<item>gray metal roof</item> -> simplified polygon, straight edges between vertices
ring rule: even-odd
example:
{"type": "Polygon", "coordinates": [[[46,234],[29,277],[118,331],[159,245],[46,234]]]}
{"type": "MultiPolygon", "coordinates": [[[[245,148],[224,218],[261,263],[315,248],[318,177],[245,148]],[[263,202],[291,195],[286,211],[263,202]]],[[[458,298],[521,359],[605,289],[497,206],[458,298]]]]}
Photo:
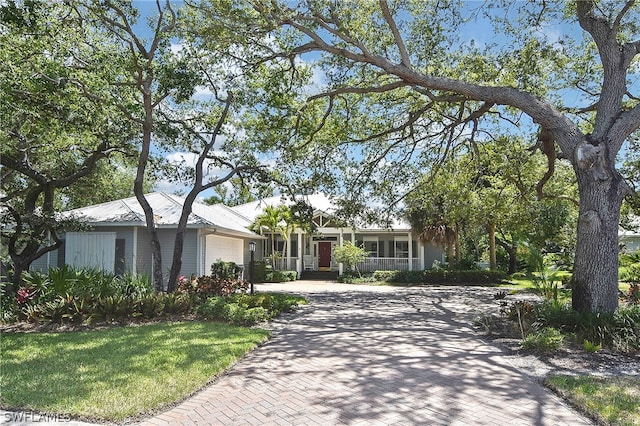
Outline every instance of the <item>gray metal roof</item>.
{"type": "MultiPolygon", "coordinates": [[[[252,222],[262,213],[267,206],[276,207],[280,205],[290,205],[294,203],[290,200],[279,196],[274,196],[236,206],[230,208],[240,214],[252,222]]],[[[304,200],[311,205],[315,212],[321,212],[330,216],[334,215],[338,209],[338,205],[327,195],[323,193],[316,193],[311,195],[303,195],[295,197],[304,200]]],[[[360,231],[368,231],[375,232],[393,230],[403,231],[412,229],[407,221],[400,218],[395,218],[388,228],[369,224],[361,224],[357,229],[360,231]]]]}
{"type": "MultiPolygon", "coordinates": [[[[112,226],[146,226],[145,217],[143,209],[135,197],[123,199],[85,207],[67,211],[65,215],[72,216],[82,221],[93,225],[112,226]]],[[[212,228],[248,238],[263,238],[247,229],[251,221],[226,206],[219,204],[210,206],[195,201],[187,222],[187,228],[212,228]]],[[[156,223],[159,228],[175,228],[179,222],[185,198],[163,192],[154,192],[145,196],[153,210],[156,223]]]]}

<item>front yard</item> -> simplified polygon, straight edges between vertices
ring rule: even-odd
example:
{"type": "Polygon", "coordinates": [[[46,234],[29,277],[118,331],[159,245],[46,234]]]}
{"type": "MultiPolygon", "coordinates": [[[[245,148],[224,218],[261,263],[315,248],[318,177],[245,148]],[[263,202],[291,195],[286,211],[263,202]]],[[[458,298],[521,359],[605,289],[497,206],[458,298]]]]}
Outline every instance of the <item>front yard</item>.
{"type": "Polygon", "coordinates": [[[246,353],[267,339],[269,333],[261,329],[238,327],[212,322],[187,322],[163,323],[77,332],[49,333],[5,333],[2,337],[2,357],[0,362],[1,404],[6,409],[65,414],[91,420],[120,422],[126,419],[158,410],[162,407],[188,397],[228,368],[246,353]]]}

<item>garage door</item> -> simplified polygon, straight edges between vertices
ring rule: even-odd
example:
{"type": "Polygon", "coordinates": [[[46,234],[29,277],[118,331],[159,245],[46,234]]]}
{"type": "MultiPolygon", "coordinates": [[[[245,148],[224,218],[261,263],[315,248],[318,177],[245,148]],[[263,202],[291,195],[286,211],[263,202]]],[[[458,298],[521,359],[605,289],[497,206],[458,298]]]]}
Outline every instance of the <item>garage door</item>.
{"type": "Polygon", "coordinates": [[[239,265],[243,265],[244,261],[243,248],[244,244],[242,239],[212,235],[207,235],[206,239],[204,273],[209,274],[211,269],[211,265],[217,261],[222,260],[228,262],[234,262],[239,265]]]}

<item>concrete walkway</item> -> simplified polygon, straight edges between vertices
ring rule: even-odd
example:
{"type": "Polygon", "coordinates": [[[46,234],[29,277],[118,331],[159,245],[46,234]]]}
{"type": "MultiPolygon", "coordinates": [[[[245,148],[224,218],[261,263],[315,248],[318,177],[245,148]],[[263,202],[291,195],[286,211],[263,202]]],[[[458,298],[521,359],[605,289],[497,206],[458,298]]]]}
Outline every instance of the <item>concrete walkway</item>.
{"type": "Polygon", "coordinates": [[[310,304],[272,324],[274,335],[270,341],[246,357],[214,384],[176,407],[144,421],[143,425],[491,425],[583,425],[592,424],[543,387],[511,365],[501,351],[480,339],[471,326],[472,318],[486,308],[495,289],[446,287],[402,289],[389,287],[356,286],[298,281],[292,284],[259,286],[259,291],[288,291],[303,294],[310,299],[310,304]]]}

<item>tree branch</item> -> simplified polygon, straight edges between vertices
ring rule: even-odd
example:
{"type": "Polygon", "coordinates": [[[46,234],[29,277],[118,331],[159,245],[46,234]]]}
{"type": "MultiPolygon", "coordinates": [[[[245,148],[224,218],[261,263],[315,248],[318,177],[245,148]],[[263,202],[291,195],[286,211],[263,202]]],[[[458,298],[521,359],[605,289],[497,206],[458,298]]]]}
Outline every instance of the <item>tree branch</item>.
{"type": "Polygon", "coordinates": [[[400,53],[401,59],[401,64],[407,67],[411,66],[410,58],[403,40],[401,36],[394,20],[389,10],[387,0],[380,0],[380,4],[382,11],[384,17],[391,30],[400,53]]]}

